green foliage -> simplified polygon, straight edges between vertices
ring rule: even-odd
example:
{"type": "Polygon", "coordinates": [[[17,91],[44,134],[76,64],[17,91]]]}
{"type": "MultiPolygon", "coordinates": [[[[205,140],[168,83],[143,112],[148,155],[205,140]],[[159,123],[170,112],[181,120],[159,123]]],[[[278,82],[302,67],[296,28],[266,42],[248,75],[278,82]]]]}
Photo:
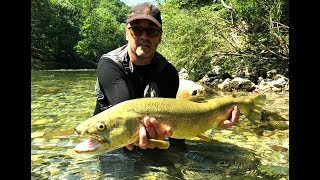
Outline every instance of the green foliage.
{"type": "Polygon", "coordinates": [[[78,42],[77,46],[75,48],[77,52],[82,58],[87,59],[91,58],[96,60],[104,53],[109,51],[119,46],[123,43],[124,39],[124,25],[117,22],[114,15],[106,8],[95,8],[91,13],[91,15],[86,18],[84,23],[81,29],[80,35],[82,35],[82,40],[78,42]]]}
{"type": "MultiPolygon", "coordinates": [[[[80,38],[79,33],[79,23],[77,20],[79,16],[79,12],[74,7],[67,4],[66,3],[58,4],[54,1],[42,0],[32,0],[31,17],[31,51],[32,49],[31,59],[37,59],[35,62],[41,61],[43,65],[48,64],[44,67],[54,68],[56,66],[63,67],[68,65],[75,61],[75,56],[73,48],[80,38]]],[[[35,68],[40,66],[36,66],[35,68]]]]}
{"type": "Polygon", "coordinates": [[[279,73],[287,75],[288,69],[288,35],[288,14],[283,14],[288,12],[288,1],[275,0],[267,0],[263,1],[253,0],[234,1],[226,0],[223,5],[220,1],[175,0],[169,0],[161,4],[162,13],[164,21],[164,31],[163,42],[159,49],[178,69],[185,68],[188,70],[193,80],[197,80],[210,70],[213,66],[218,65],[231,74],[239,72],[263,73],[271,69],[277,69],[279,73]]]}
{"type": "Polygon", "coordinates": [[[82,25],[80,29],[81,40],[77,44],[74,48],[77,54],[82,59],[86,61],[97,61],[101,55],[125,43],[124,29],[124,25],[129,8],[122,1],[118,0],[100,1],[102,0],[83,0],[83,3],[76,5],[80,8],[82,8],[82,16],[81,21],[82,25]]]}
{"type": "Polygon", "coordinates": [[[31,6],[32,6],[31,11],[31,56],[32,58],[40,60],[40,61],[48,59],[48,60],[53,59],[53,51],[52,51],[50,46],[51,46],[48,36],[50,36],[50,31],[52,26],[50,20],[50,19],[54,19],[54,10],[51,6],[49,1],[43,0],[45,1],[39,0],[33,0],[31,6]]]}
{"type": "Polygon", "coordinates": [[[178,4],[181,8],[185,9],[196,8],[208,5],[212,5],[211,4],[216,2],[216,0],[168,0],[165,2],[167,5],[178,4]]]}
{"type": "MultiPolygon", "coordinates": [[[[271,69],[277,69],[278,73],[286,75],[288,71],[289,59],[289,27],[288,0],[223,0],[168,0],[164,2],[159,0],[158,5],[162,13],[164,33],[158,51],[176,66],[178,70],[185,67],[189,72],[192,80],[198,80],[214,66],[218,65],[231,74],[242,72],[262,73],[271,69]]],[[[119,0],[31,0],[31,50],[32,67],[36,69],[94,67],[97,60],[101,55],[126,43],[124,32],[125,21],[130,8],[119,0]]]]}
{"type": "Polygon", "coordinates": [[[255,58],[262,59],[265,63],[263,64],[265,67],[270,65],[268,61],[273,61],[273,65],[270,66],[270,68],[276,68],[280,74],[287,74],[288,70],[289,60],[289,27],[288,0],[263,0],[265,1],[249,0],[237,1],[233,0],[232,3],[236,11],[236,18],[238,21],[238,23],[245,22],[247,26],[248,44],[247,49],[243,50],[248,54],[249,53],[255,55],[255,58]],[[276,61],[274,62],[274,58],[276,61]]]}
{"type": "Polygon", "coordinates": [[[121,23],[125,23],[126,22],[126,18],[130,8],[123,2],[118,0],[109,0],[107,1],[101,1],[100,4],[100,8],[104,8],[109,10],[113,15],[117,22],[121,23]]]}
{"type": "Polygon", "coordinates": [[[235,51],[235,48],[229,43],[228,34],[232,29],[228,26],[229,22],[222,18],[226,16],[225,9],[219,4],[214,4],[210,6],[206,6],[189,10],[181,9],[179,5],[173,6],[170,4],[162,4],[161,6],[163,21],[163,27],[164,31],[163,38],[159,51],[167,57],[178,69],[185,68],[189,71],[192,80],[198,80],[204,76],[204,74],[211,70],[212,58],[212,53],[216,51],[223,51],[226,49],[235,51]]]}
{"type": "Polygon", "coordinates": [[[125,42],[123,31],[124,27],[122,23],[124,22],[129,7],[119,0],[106,1],[96,0],[32,0],[31,9],[31,49],[32,69],[39,69],[74,68],[95,68],[95,60],[104,53],[116,47],[125,42]]]}

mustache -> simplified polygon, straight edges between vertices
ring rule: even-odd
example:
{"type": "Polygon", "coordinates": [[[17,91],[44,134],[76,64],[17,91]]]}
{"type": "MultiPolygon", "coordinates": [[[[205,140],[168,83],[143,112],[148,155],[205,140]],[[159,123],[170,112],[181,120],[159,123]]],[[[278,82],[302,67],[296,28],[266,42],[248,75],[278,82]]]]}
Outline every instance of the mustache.
{"type": "Polygon", "coordinates": [[[151,42],[148,40],[139,39],[137,43],[138,45],[142,45],[146,46],[147,44],[147,46],[151,46],[151,42]]]}

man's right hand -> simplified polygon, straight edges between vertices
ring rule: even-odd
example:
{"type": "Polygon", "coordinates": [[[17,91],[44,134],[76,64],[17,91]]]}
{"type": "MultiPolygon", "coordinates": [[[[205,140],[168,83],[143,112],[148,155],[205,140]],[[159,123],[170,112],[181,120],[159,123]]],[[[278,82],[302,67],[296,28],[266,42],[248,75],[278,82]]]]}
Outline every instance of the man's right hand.
{"type": "Polygon", "coordinates": [[[145,126],[140,127],[139,132],[139,140],[138,142],[125,146],[128,148],[126,149],[132,150],[134,146],[138,146],[142,149],[145,149],[150,148],[152,149],[156,147],[148,143],[147,139],[150,138],[154,139],[163,140],[166,138],[170,137],[172,134],[172,130],[170,126],[167,126],[161,125],[157,122],[155,118],[153,118],[146,116],[143,120],[145,126]]]}

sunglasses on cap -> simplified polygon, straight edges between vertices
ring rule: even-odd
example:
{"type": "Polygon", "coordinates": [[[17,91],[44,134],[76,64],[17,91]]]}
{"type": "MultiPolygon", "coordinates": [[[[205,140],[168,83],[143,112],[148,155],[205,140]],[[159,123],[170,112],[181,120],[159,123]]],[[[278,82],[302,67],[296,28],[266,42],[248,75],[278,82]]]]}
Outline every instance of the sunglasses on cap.
{"type": "Polygon", "coordinates": [[[128,27],[129,30],[131,35],[135,37],[140,36],[142,36],[143,32],[146,32],[146,35],[149,37],[155,37],[159,35],[162,31],[161,29],[155,28],[150,28],[134,27],[128,27]]]}

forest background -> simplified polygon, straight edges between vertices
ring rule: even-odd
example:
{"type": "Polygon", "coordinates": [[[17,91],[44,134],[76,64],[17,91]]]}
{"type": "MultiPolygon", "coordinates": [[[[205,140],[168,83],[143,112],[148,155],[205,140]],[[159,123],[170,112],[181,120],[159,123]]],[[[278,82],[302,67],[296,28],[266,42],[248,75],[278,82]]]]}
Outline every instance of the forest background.
{"type": "MultiPolygon", "coordinates": [[[[192,80],[196,81],[200,79],[215,66],[219,66],[231,74],[242,72],[261,74],[273,69],[277,70],[277,73],[289,77],[289,0],[165,0],[157,3],[157,7],[161,10],[163,22],[163,36],[158,51],[163,55],[179,70],[186,68],[192,80]]],[[[31,0],[31,69],[36,70],[65,69],[95,69],[101,55],[126,44],[124,31],[126,19],[130,7],[120,0],[31,0]]]]}

